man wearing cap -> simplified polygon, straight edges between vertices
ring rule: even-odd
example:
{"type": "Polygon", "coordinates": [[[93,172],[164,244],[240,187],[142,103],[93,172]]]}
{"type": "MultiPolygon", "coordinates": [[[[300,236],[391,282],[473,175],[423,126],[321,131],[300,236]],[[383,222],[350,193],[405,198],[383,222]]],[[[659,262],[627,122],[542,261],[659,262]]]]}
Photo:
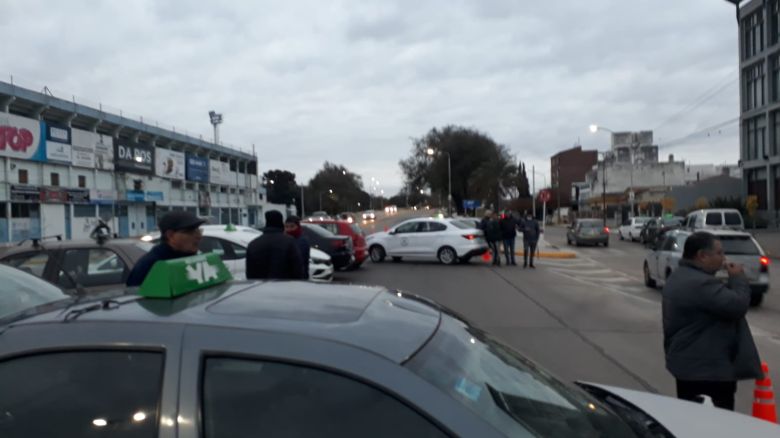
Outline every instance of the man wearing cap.
{"type": "Polygon", "coordinates": [[[305,279],[301,254],[295,239],[285,233],[283,216],[280,212],[271,210],[265,213],[266,226],[263,230],[263,234],[252,241],[247,248],[246,267],[246,279],[305,279]]]}
{"type": "Polygon", "coordinates": [[[202,235],[200,227],[206,221],[187,211],[172,211],[164,215],[160,220],[158,225],[161,235],[161,241],[137,262],[130,273],[126,283],[127,287],[140,286],[155,263],[160,260],[167,260],[190,256],[197,254],[202,235]]]}
{"type": "Polygon", "coordinates": [[[308,239],[303,234],[303,229],[301,226],[301,218],[293,215],[288,217],[285,221],[284,226],[286,234],[294,238],[298,247],[302,260],[302,267],[305,279],[309,279],[308,270],[309,265],[311,248],[308,239]]]}

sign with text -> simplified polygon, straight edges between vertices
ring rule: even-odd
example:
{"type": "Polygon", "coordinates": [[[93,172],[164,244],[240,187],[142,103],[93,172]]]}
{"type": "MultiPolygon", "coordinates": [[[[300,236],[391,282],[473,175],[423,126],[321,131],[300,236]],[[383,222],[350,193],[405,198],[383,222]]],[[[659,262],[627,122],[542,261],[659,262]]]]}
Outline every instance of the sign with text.
{"type": "Polygon", "coordinates": [[[42,123],[45,127],[46,137],[46,155],[47,161],[61,162],[70,164],[72,159],[71,156],[71,129],[66,126],[49,123],[42,123]]]}
{"type": "Polygon", "coordinates": [[[156,148],[156,174],[161,177],[180,180],[183,180],[185,176],[185,157],[184,153],[160,148],[156,148]]]}
{"type": "Polygon", "coordinates": [[[72,160],[71,162],[74,166],[91,168],[95,168],[99,170],[114,170],[114,157],[113,138],[110,136],[77,129],[71,129],[72,160]]]}
{"type": "Polygon", "coordinates": [[[68,198],[67,194],[64,190],[55,188],[43,188],[40,192],[40,198],[42,202],[51,203],[66,203],[68,198]]]}
{"type": "Polygon", "coordinates": [[[6,113],[0,113],[0,156],[29,160],[42,161],[46,161],[45,150],[45,142],[43,133],[43,126],[40,121],[6,113]]]}
{"type": "Polygon", "coordinates": [[[191,154],[186,154],[186,180],[204,183],[209,183],[209,160],[206,158],[202,158],[191,154]]]}
{"type": "Polygon", "coordinates": [[[66,189],[67,197],[68,202],[75,203],[90,203],[90,189],[66,189]]]}
{"type": "Polygon", "coordinates": [[[116,140],[114,150],[114,162],[115,170],[138,174],[150,175],[154,175],[155,148],[150,146],[123,140],[116,140]]]}
{"type": "Polygon", "coordinates": [[[209,180],[212,184],[235,185],[237,181],[231,181],[230,172],[230,168],[229,163],[216,160],[209,160],[209,180]]]}
{"type": "Polygon", "coordinates": [[[33,201],[38,202],[40,201],[41,193],[40,188],[36,186],[18,185],[11,185],[10,191],[10,195],[11,201],[33,201]]]}

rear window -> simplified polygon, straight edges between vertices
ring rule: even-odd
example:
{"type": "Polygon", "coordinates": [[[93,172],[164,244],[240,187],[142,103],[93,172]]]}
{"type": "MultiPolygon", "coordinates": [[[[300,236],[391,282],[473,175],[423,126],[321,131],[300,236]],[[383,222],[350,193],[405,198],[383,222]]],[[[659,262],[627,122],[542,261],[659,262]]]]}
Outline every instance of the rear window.
{"type": "Polygon", "coordinates": [[[727,225],[738,226],[742,226],[742,219],[740,214],[735,212],[727,212],[725,213],[724,214],[725,224],[727,225]]]}
{"type": "Polygon", "coordinates": [[[708,225],[712,225],[716,226],[723,225],[723,218],[721,213],[708,213],[706,216],[705,224],[708,225]]]}
{"type": "Polygon", "coordinates": [[[664,218],[662,221],[664,226],[675,226],[683,224],[684,218],[674,217],[672,218],[664,218]]]}
{"type": "Polygon", "coordinates": [[[726,255],[760,255],[760,251],[752,239],[746,236],[720,236],[720,238],[724,251],[726,255]]]}
{"type": "Polygon", "coordinates": [[[358,235],[363,236],[364,234],[362,229],[356,224],[352,223],[351,225],[350,223],[350,229],[351,227],[352,231],[358,235]]]}
{"type": "Polygon", "coordinates": [[[602,226],[602,222],[598,221],[599,222],[593,221],[581,221],[580,224],[581,228],[599,228],[602,226]]]}

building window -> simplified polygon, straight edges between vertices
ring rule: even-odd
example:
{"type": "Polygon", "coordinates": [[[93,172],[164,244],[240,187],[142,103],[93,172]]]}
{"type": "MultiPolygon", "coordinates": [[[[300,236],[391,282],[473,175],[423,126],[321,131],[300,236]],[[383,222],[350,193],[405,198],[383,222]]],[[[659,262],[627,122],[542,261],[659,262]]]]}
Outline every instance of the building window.
{"type": "Polygon", "coordinates": [[[760,116],[745,121],[744,126],[744,147],[743,156],[745,160],[754,160],[762,158],[766,155],[765,143],[766,121],[764,116],[760,116]]]}
{"type": "Polygon", "coordinates": [[[748,183],[748,195],[756,195],[758,202],[758,209],[762,210],[766,210],[767,206],[767,175],[766,168],[759,168],[757,169],[751,169],[746,171],[748,183]]]}
{"type": "Polygon", "coordinates": [[[772,142],[770,146],[771,150],[771,155],[775,156],[780,153],[780,111],[776,111],[772,113],[773,126],[774,125],[772,142]]]}
{"type": "Polygon", "coordinates": [[[744,98],[744,110],[751,110],[765,105],[765,91],[766,87],[765,82],[765,71],[763,62],[760,62],[745,69],[743,75],[745,83],[744,98]]]}
{"type": "Polygon", "coordinates": [[[780,0],[773,0],[771,6],[771,36],[770,38],[771,44],[777,44],[780,40],[780,0]]]}
{"type": "Polygon", "coordinates": [[[236,172],[237,170],[237,164],[235,160],[230,160],[229,163],[229,168],[231,172],[236,172]]]}
{"type": "Polygon", "coordinates": [[[24,169],[19,169],[18,172],[18,179],[20,184],[28,184],[29,179],[28,178],[28,170],[24,169]]]}
{"type": "Polygon", "coordinates": [[[82,205],[78,204],[73,206],[73,213],[74,217],[79,218],[91,218],[96,217],[96,205],[82,205]]]}
{"type": "Polygon", "coordinates": [[[193,184],[195,183],[185,183],[185,188],[188,190],[194,190],[195,185],[193,184]]]}
{"type": "Polygon", "coordinates": [[[772,66],[771,78],[772,82],[772,100],[776,101],[780,100],[780,56],[775,56],[771,58],[772,66]]]}
{"type": "Polygon", "coordinates": [[[55,172],[53,172],[50,174],[50,178],[51,186],[55,186],[56,187],[60,185],[59,176],[59,174],[55,172]]]}
{"type": "Polygon", "coordinates": [[[743,60],[751,58],[764,49],[764,31],[763,11],[758,11],[745,18],[742,20],[743,36],[743,60]]]}
{"type": "Polygon", "coordinates": [[[30,203],[11,203],[11,218],[39,218],[40,216],[39,205],[30,203]]]}
{"type": "Polygon", "coordinates": [[[78,178],[78,187],[81,188],[85,188],[86,186],[86,176],[82,175],[79,175],[78,178]]]}
{"type": "Polygon", "coordinates": [[[175,181],[171,181],[171,187],[174,189],[181,189],[182,187],[182,183],[181,181],[173,180],[175,181]]]}
{"type": "Polygon", "coordinates": [[[228,191],[227,192],[227,187],[221,186],[220,189],[220,193],[227,193],[228,191]]]}
{"type": "Polygon", "coordinates": [[[238,169],[239,173],[245,173],[246,171],[246,166],[245,162],[241,161],[238,164],[238,169]]]}

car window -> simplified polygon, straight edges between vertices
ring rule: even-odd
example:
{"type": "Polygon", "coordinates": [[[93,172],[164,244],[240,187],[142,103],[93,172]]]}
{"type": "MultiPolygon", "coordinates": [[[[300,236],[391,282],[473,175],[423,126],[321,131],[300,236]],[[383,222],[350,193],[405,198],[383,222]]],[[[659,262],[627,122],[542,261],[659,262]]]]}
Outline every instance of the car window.
{"type": "Polygon", "coordinates": [[[742,218],[740,214],[735,212],[725,212],[724,215],[724,220],[726,225],[735,226],[742,226],[742,218]]]}
{"type": "Polygon", "coordinates": [[[0,363],[0,410],[0,437],[52,437],[56,436],[79,437],[109,436],[114,437],[152,437],[157,435],[158,413],[161,391],[163,367],[163,354],[154,352],[120,351],[77,351],[39,354],[6,360],[0,363]]]}
{"type": "Polygon", "coordinates": [[[70,298],[54,285],[15,268],[0,265],[0,277],[2,281],[0,285],[0,319],[34,307],[70,298]]]}
{"type": "Polygon", "coordinates": [[[246,247],[226,240],[222,240],[222,244],[226,247],[227,253],[231,254],[230,259],[242,259],[246,258],[246,251],[247,253],[246,247]]]}
{"type": "Polygon", "coordinates": [[[722,215],[721,213],[707,213],[705,221],[706,225],[713,225],[717,226],[723,224],[723,220],[722,215]]]}
{"type": "Polygon", "coordinates": [[[49,258],[49,252],[37,251],[35,252],[31,252],[13,255],[3,259],[3,263],[11,266],[38,277],[43,277],[44,271],[49,258]]]}
{"type": "Polygon", "coordinates": [[[334,238],[335,234],[324,228],[316,225],[302,224],[304,230],[308,230],[322,237],[329,238],[334,238]]]}
{"type": "Polygon", "coordinates": [[[333,223],[326,223],[328,224],[321,223],[316,224],[334,234],[338,235],[339,234],[338,225],[333,223]]]}
{"type": "Polygon", "coordinates": [[[760,255],[760,251],[759,249],[751,238],[747,236],[719,236],[725,255],[760,255]]]}
{"type": "Polygon", "coordinates": [[[637,225],[643,225],[650,219],[642,217],[641,217],[634,218],[634,220],[637,225]]]}
{"type": "Polygon", "coordinates": [[[220,240],[214,237],[208,236],[203,236],[198,247],[200,252],[205,254],[210,253],[215,253],[223,257],[225,256],[225,250],[220,240]]]}
{"type": "Polygon", "coordinates": [[[78,287],[74,282],[83,287],[92,287],[123,284],[129,271],[128,267],[118,254],[106,248],[67,249],[64,253],[61,266],[58,272],[57,283],[60,287],[69,289],[78,287]]]}
{"type": "Polygon", "coordinates": [[[670,237],[667,237],[663,244],[662,249],[664,251],[673,251],[677,243],[677,239],[673,236],[668,236],[670,237]]]}
{"type": "Polygon", "coordinates": [[[424,223],[422,222],[414,221],[412,222],[408,222],[400,225],[395,229],[396,233],[409,233],[416,232],[418,229],[418,224],[424,223]]]}
{"type": "Polygon", "coordinates": [[[395,398],[367,384],[333,373],[304,366],[275,362],[225,358],[209,358],[205,361],[202,396],[202,411],[205,437],[278,436],[322,436],[343,437],[352,436],[375,437],[442,437],[446,435],[417,412],[395,398]]]}
{"type": "Polygon", "coordinates": [[[356,224],[352,223],[351,225],[350,223],[350,227],[355,234],[362,236],[364,236],[364,233],[362,229],[356,224]]]}
{"type": "Polygon", "coordinates": [[[631,429],[618,417],[582,392],[566,386],[528,360],[485,333],[454,318],[446,316],[441,319],[440,328],[433,337],[405,366],[471,410],[508,436],[527,436],[529,429],[534,436],[577,437],[636,437],[631,429]]]}
{"type": "Polygon", "coordinates": [[[435,222],[428,222],[428,230],[429,232],[433,232],[446,231],[447,227],[446,225],[441,223],[435,222]]]}
{"type": "Polygon", "coordinates": [[[580,223],[582,228],[588,229],[599,228],[602,226],[602,222],[590,221],[581,221],[580,223]]]}

